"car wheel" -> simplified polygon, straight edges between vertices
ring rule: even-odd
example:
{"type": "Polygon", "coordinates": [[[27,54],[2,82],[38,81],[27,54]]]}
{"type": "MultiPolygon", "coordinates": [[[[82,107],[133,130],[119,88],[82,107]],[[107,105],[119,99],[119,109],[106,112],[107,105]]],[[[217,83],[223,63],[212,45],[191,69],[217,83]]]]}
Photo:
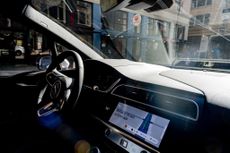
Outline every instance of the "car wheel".
{"type": "Polygon", "coordinates": [[[15,53],[16,56],[21,56],[22,55],[22,51],[18,50],[16,50],[15,53]]]}

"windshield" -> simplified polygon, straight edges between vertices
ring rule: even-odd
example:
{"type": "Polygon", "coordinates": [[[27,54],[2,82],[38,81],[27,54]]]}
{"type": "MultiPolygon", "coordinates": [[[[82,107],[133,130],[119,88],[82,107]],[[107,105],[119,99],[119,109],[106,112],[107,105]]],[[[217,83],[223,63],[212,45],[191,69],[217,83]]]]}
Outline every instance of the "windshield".
{"type": "Polygon", "coordinates": [[[230,0],[175,0],[171,8],[157,11],[138,9],[139,10],[125,8],[117,9],[103,13],[100,6],[100,0],[87,0],[83,1],[75,0],[33,0],[32,3],[34,7],[69,30],[99,53],[104,55],[105,58],[124,58],[135,61],[169,66],[171,67],[204,69],[215,70],[224,70],[228,71],[230,67],[230,53],[229,49],[230,35],[230,0]]]}

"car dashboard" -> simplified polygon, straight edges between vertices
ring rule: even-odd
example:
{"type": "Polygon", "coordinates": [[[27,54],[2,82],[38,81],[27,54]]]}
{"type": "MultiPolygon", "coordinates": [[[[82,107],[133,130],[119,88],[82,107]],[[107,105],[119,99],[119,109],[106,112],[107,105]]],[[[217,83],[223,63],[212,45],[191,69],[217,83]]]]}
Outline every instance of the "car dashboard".
{"type": "MultiPolygon", "coordinates": [[[[154,68],[152,73],[145,73],[143,69],[150,65],[141,64],[142,70],[136,62],[130,63],[126,61],[122,64],[116,65],[116,61],[108,64],[108,61],[89,60],[85,62],[85,74],[83,90],[78,105],[78,110],[75,112],[81,112],[80,116],[88,116],[82,120],[86,126],[86,132],[103,151],[101,152],[126,152],[139,153],[176,151],[177,152],[205,152],[210,145],[217,141],[221,141],[225,139],[223,134],[227,130],[220,132],[221,128],[225,127],[229,127],[228,123],[221,121],[224,119],[223,112],[228,113],[228,109],[211,104],[207,102],[205,94],[199,89],[186,84],[161,75],[161,68],[154,68]],[[139,76],[129,73],[130,69],[137,66],[136,72],[141,71],[144,72],[139,76]],[[141,79],[143,74],[148,81],[141,79]],[[165,83],[160,81],[165,80],[165,83]]],[[[164,71],[169,68],[163,68],[164,71]]],[[[149,72],[148,68],[145,72],[149,72]]]]}
{"type": "MultiPolygon", "coordinates": [[[[230,95],[228,94],[229,88],[228,83],[230,78],[228,73],[224,73],[206,72],[190,70],[173,69],[166,67],[153,65],[149,64],[132,62],[127,60],[84,60],[84,82],[80,96],[75,108],[71,113],[63,114],[65,120],[80,136],[99,148],[102,153],[115,153],[119,152],[142,153],[154,153],[183,152],[192,153],[197,152],[214,153],[215,151],[224,152],[230,152],[229,132],[230,124],[230,95]]],[[[16,82],[17,89],[24,91],[26,86],[28,91],[34,92],[39,89],[42,80],[37,78],[44,78],[45,72],[28,72],[10,78],[9,82],[16,82]]],[[[62,72],[69,76],[73,75],[74,71],[68,70],[62,72]]]]}

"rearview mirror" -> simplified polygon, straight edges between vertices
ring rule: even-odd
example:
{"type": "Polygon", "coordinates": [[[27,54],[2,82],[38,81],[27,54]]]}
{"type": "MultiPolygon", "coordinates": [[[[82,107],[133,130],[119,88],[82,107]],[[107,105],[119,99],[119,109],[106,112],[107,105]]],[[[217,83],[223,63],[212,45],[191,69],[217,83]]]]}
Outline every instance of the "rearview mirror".
{"type": "Polygon", "coordinates": [[[173,0],[100,0],[101,7],[103,12],[105,12],[114,11],[119,9],[126,8],[134,10],[138,10],[142,9],[148,12],[152,12],[169,8],[172,6],[173,2],[173,0]]]}

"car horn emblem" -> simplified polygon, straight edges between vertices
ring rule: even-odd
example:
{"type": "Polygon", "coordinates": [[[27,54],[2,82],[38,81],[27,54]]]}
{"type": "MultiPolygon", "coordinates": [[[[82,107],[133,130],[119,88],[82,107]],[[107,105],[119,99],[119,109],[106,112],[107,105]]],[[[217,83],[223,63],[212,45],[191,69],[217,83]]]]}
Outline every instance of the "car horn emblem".
{"type": "Polygon", "coordinates": [[[51,87],[51,90],[50,95],[52,99],[54,99],[58,98],[59,95],[61,90],[61,81],[59,80],[55,82],[54,83],[51,87]]]}

